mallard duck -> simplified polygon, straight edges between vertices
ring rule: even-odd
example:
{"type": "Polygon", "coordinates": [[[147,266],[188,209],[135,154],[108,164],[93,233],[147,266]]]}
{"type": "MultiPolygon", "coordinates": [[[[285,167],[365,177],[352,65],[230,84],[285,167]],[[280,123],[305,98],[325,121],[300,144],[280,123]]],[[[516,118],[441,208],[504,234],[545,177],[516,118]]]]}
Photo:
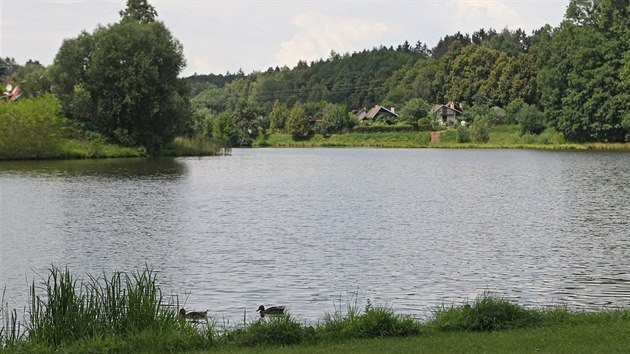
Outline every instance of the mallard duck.
{"type": "Polygon", "coordinates": [[[179,312],[179,316],[182,318],[192,320],[199,320],[207,318],[207,310],[203,312],[195,312],[195,311],[187,313],[184,308],[181,308],[179,312]]]}
{"type": "Polygon", "coordinates": [[[255,311],[260,312],[260,316],[263,317],[266,315],[270,315],[274,316],[283,315],[284,313],[285,307],[283,306],[274,306],[267,308],[266,308],[262,305],[255,311]]]}

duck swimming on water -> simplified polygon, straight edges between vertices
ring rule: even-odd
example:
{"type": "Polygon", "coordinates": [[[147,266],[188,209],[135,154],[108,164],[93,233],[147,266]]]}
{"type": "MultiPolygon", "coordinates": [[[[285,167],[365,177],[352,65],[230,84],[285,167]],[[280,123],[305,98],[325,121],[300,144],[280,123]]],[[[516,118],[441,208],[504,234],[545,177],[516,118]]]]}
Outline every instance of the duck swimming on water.
{"type": "Polygon", "coordinates": [[[267,308],[266,308],[262,305],[255,311],[260,312],[260,317],[265,317],[265,315],[277,316],[282,315],[284,314],[285,306],[274,306],[267,308]]]}
{"type": "Polygon", "coordinates": [[[179,312],[179,316],[182,318],[190,320],[197,320],[206,319],[207,317],[207,310],[203,312],[195,312],[195,311],[187,313],[184,308],[181,308],[179,312]]]}

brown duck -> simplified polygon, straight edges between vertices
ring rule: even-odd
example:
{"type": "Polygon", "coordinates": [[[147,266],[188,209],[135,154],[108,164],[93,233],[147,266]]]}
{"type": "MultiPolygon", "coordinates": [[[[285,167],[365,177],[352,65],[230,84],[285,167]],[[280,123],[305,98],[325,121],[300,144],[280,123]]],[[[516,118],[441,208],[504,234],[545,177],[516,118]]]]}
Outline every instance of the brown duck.
{"type": "Polygon", "coordinates": [[[266,308],[262,305],[255,311],[260,312],[260,317],[265,317],[265,315],[275,316],[279,316],[284,314],[285,306],[274,306],[267,308],[266,308]]]}
{"type": "Polygon", "coordinates": [[[184,308],[181,308],[179,312],[179,316],[182,318],[190,320],[197,320],[206,319],[207,317],[207,310],[203,312],[195,312],[195,311],[187,313],[184,308]]]}

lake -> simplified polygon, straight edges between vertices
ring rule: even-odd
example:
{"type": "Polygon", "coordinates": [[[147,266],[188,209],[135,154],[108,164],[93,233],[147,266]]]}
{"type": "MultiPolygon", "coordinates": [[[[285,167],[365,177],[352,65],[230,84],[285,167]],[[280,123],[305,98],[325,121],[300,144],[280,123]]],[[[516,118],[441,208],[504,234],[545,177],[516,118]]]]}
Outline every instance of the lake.
{"type": "Polygon", "coordinates": [[[245,315],[253,319],[258,305],[285,305],[299,320],[316,321],[355,300],[360,308],[369,300],[375,305],[391,306],[398,312],[423,318],[437,305],[461,304],[488,290],[527,306],[542,306],[565,303],[573,309],[587,310],[630,305],[630,153],[616,152],[502,150],[386,149],[234,149],[232,156],[222,157],[0,162],[0,289],[6,287],[5,300],[13,309],[27,306],[29,282],[41,282],[52,264],[68,268],[76,275],[142,270],[145,264],[156,270],[163,292],[175,293],[188,310],[206,310],[221,323],[240,323],[245,315]]]}

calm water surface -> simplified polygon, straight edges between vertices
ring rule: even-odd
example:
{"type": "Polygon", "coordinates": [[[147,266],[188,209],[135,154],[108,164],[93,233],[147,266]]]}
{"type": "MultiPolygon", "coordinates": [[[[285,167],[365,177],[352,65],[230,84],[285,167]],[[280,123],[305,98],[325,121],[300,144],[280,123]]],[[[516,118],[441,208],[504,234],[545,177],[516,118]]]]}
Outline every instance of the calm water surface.
{"type": "Polygon", "coordinates": [[[630,153],[589,152],[554,152],[515,150],[279,149],[235,149],[231,157],[76,161],[0,162],[0,287],[6,287],[5,301],[18,309],[27,304],[28,282],[41,281],[50,265],[67,266],[76,274],[140,270],[147,264],[156,270],[163,291],[177,293],[188,309],[209,309],[213,318],[241,322],[245,308],[249,318],[259,305],[286,305],[294,315],[307,321],[317,321],[357,291],[360,307],[369,299],[375,304],[391,306],[399,312],[423,317],[432,306],[470,300],[487,289],[530,307],[564,302],[577,309],[592,309],[607,306],[630,306],[630,153]]]}

